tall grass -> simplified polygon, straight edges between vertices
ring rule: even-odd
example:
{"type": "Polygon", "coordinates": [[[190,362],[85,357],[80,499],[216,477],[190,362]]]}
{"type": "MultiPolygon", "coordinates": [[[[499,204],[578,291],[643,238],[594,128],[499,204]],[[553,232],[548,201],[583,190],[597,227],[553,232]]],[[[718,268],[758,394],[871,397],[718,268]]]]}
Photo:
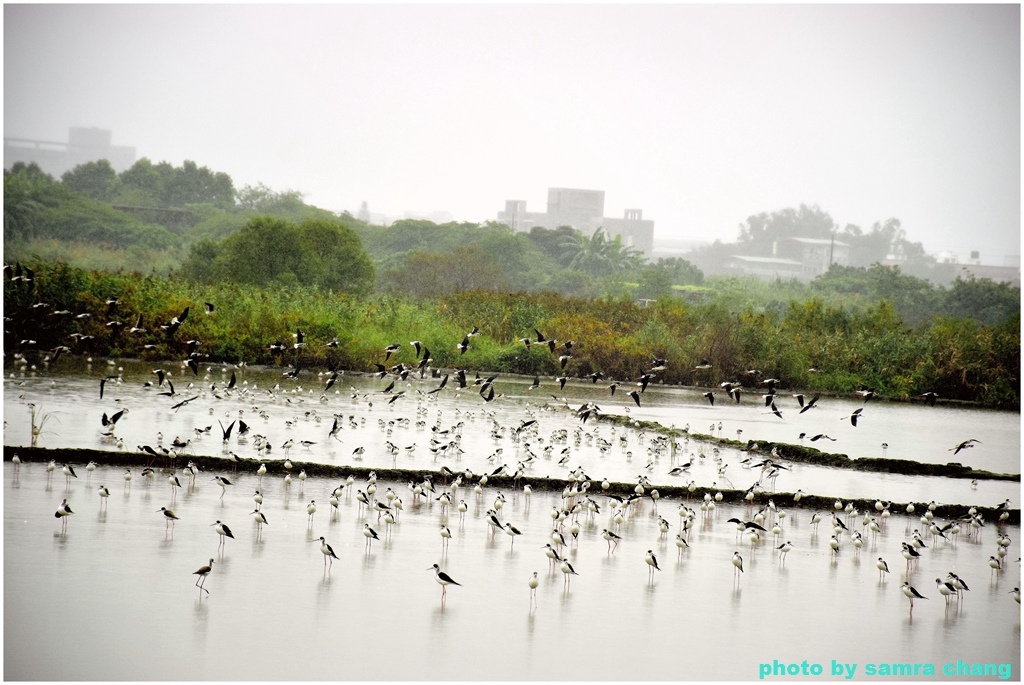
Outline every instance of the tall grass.
{"type": "Polygon", "coordinates": [[[396,343],[404,347],[387,362],[414,365],[411,340],[419,340],[430,350],[431,366],[475,371],[583,377],[597,371],[611,379],[632,380],[660,357],[670,362],[658,376],[665,383],[713,386],[725,380],[741,380],[749,386],[758,378],[744,373],[757,368],[763,377],[782,378],[786,386],[846,393],[864,384],[884,395],[909,398],[931,389],[944,398],[977,401],[996,406],[1020,408],[1020,318],[988,327],[968,319],[945,318],[914,327],[905,325],[887,301],[852,311],[816,299],[788,302],[782,307],[731,307],[716,299],[696,304],[669,298],[644,308],[624,299],[585,300],[544,293],[463,292],[438,299],[411,301],[384,295],[358,299],[322,289],[297,287],[261,288],[229,284],[199,285],[181,278],[84,270],[54,263],[37,262],[35,288],[29,293],[22,284],[4,282],[5,314],[10,317],[6,347],[28,354],[66,344],[80,353],[166,359],[183,358],[186,340],[201,340],[199,351],[207,360],[261,364],[293,364],[370,371],[385,360],[384,347],[396,343]],[[141,313],[146,333],[114,335],[106,323],[113,318],[133,325],[141,313]],[[172,338],[158,328],[190,306],[188,320],[172,338]],[[46,311],[62,310],[93,315],[85,320],[39,313],[31,305],[39,301],[50,304],[46,311]],[[559,343],[556,353],[537,343],[536,330],[559,343]],[[75,331],[95,336],[93,341],[76,347],[68,336],[75,331]],[[464,355],[455,347],[476,326],[479,330],[464,355]],[[565,368],[559,362],[566,341],[574,341],[565,368]],[[273,355],[268,347],[277,341],[289,347],[284,355],[273,355]],[[300,349],[291,348],[300,329],[307,344],[300,349]],[[702,357],[713,362],[710,370],[694,369],[702,357]],[[122,303],[108,313],[107,300],[116,297],[122,303]],[[214,314],[204,314],[204,302],[214,303],[214,314]],[[26,337],[37,341],[31,349],[20,344],[26,337]]]}

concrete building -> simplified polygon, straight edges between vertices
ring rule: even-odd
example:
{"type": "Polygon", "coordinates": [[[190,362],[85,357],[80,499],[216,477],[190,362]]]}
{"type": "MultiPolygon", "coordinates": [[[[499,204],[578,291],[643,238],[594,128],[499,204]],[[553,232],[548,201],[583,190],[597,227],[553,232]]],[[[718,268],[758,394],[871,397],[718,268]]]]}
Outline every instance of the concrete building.
{"type": "Polygon", "coordinates": [[[547,212],[529,212],[525,200],[507,200],[503,211],[498,211],[497,220],[518,231],[527,232],[535,226],[553,229],[562,226],[570,226],[588,235],[601,228],[611,237],[621,236],[622,245],[635,249],[648,258],[652,258],[654,221],[642,219],[642,209],[626,209],[622,218],[604,217],[604,191],[562,188],[548,188],[547,212]]]}
{"type": "Polygon", "coordinates": [[[968,257],[962,258],[950,251],[939,253],[936,260],[941,264],[948,264],[953,266],[953,277],[983,279],[988,279],[998,283],[1006,283],[1016,287],[1020,287],[1020,255],[1004,255],[1002,259],[1003,265],[992,264],[990,259],[983,259],[980,251],[971,251],[968,257]],[[983,261],[991,262],[984,264],[983,261]]]}
{"type": "Polygon", "coordinates": [[[136,162],[135,147],[112,145],[112,131],[92,127],[88,128],[70,128],[68,143],[11,138],[4,138],[4,169],[10,169],[18,161],[26,164],[35,163],[45,172],[59,179],[64,173],[82,164],[103,159],[108,160],[115,171],[119,173],[128,169],[136,162]]]}
{"type": "Polygon", "coordinates": [[[773,243],[773,255],[769,257],[734,255],[728,260],[727,269],[730,273],[754,275],[766,279],[783,278],[796,278],[803,281],[809,281],[827,272],[831,264],[842,266],[849,266],[850,245],[837,240],[825,239],[789,238],[773,243]]]}
{"type": "Polygon", "coordinates": [[[801,278],[809,281],[827,272],[831,264],[842,266],[849,266],[850,245],[841,241],[830,239],[788,238],[780,242],[778,249],[778,256],[799,261],[802,265],[801,278]]]}
{"type": "Polygon", "coordinates": [[[767,280],[780,279],[784,280],[794,278],[803,280],[804,265],[798,260],[774,257],[765,257],[732,255],[726,263],[726,272],[730,274],[743,275],[752,275],[767,280]]]}

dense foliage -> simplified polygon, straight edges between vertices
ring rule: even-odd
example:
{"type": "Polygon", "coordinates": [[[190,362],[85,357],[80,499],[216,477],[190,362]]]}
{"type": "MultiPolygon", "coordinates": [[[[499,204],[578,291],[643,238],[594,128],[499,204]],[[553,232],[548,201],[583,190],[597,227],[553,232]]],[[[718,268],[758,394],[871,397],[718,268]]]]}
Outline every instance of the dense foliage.
{"type": "Polygon", "coordinates": [[[302,328],[316,343],[302,348],[303,363],[328,363],[355,370],[370,369],[386,345],[418,337],[431,348],[435,365],[515,373],[583,376],[599,371],[610,378],[631,379],[655,357],[672,360],[660,382],[711,385],[727,380],[752,381],[742,373],[753,367],[794,387],[844,392],[865,384],[889,396],[910,398],[930,390],[944,397],[1019,408],[1020,288],[984,280],[948,280],[936,286],[935,265],[918,243],[909,243],[897,219],[878,222],[867,231],[851,225],[841,228],[822,209],[804,206],[751,216],[739,228],[738,244],[745,254],[768,256],[785,238],[835,238],[849,244],[852,266],[835,266],[811,283],[728,276],[706,276],[700,266],[717,264],[737,248],[717,243],[683,258],[648,262],[599,228],[589,235],[567,226],[518,232],[496,222],[439,224],[413,219],[382,227],[308,205],[297,191],[275,191],[261,184],[236,190],[230,176],[186,161],[180,168],[143,159],[119,175],[105,161],[83,164],[56,180],[33,165],[17,164],[4,174],[4,245],[6,261],[30,264],[38,278],[5,280],[6,349],[42,356],[62,345],[85,353],[180,358],[180,341],[160,328],[186,306],[215,301],[214,316],[193,316],[187,327],[213,360],[281,363],[267,347],[302,328]],[[577,340],[565,369],[548,349],[521,343],[536,328],[559,340],[577,340]],[[473,325],[482,330],[464,356],[455,347],[473,325]],[[148,330],[125,335],[140,314],[148,330]],[[899,268],[878,263],[891,254],[903,258],[899,268]],[[713,361],[712,369],[694,369],[702,357],[713,361]],[[115,297],[123,303],[109,310],[105,301],[115,297]]]}
{"type": "Polygon", "coordinates": [[[316,219],[309,219],[298,224],[272,217],[257,217],[250,220],[239,230],[218,243],[208,240],[201,241],[194,246],[182,269],[182,275],[206,283],[221,281],[262,286],[306,285],[358,295],[367,294],[373,287],[374,268],[355,233],[341,222],[316,219]]]}
{"type": "Polygon", "coordinates": [[[937,317],[915,326],[906,325],[891,302],[884,300],[854,310],[813,298],[779,307],[746,306],[734,309],[715,299],[693,305],[680,298],[661,299],[644,308],[630,299],[568,298],[552,293],[517,293],[471,290],[415,300],[386,296],[359,298],[311,286],[287,285],[269,288],[223,282],[204,284],[181,278],[89,272],[62,264],[35,263],[31,289],[22,281],[5,280],[6,349],[41,357],[63,344],[82,354],[181,359],[186,340],[200,339],[202,359],[257,363],[327,364],[360,372],[372,370],[388,344],[401,343],[404,349],[390,361],[413,363],[410,340],[419,339],[431,350],[432,367],[580,377],[599,371],[608,379],[633,380],[657,358],[668,359],[668,368],[658,374],[658,382],[708,386],[735,379],[750,387],[757,381],[745,373],[755,367],[765,377],[783,378],[784,387],[843,393],[868,385],[882,395],[912,399],[929,390],[946,400],[978,401],[993,406],[1020,408],[1020,310],[990,326],[965,318],[937,317]],[[575,341],[565,369],[545,345],[524,345],[520,338],[535,338],[534,328],[550,338],[575,341]],[[194,313],[174,335],[159,328],[190,305],[194,313]],[[146,331],[135,334],[106,325],[113,319],[131,326],[141,313],[146,331]],[[463,355],[456,346],[475,325],[480,331],[463,355]],[[296,352],[291,349],[293,334],[302,329],[307,345],[296,352]],[[271,343],[283,341],[288,348],[282,356],[269,349],[271,343]],[[214,315],[200,314],[203,301],[217,306],[214,315]],[[695,369],[702,357],[712,361],[711,369],[695,369]],[[95,336],[78,343],[71,333],[95,336]],[[113,310],[106,302],[114,297],[120,302],[113,310]]]}

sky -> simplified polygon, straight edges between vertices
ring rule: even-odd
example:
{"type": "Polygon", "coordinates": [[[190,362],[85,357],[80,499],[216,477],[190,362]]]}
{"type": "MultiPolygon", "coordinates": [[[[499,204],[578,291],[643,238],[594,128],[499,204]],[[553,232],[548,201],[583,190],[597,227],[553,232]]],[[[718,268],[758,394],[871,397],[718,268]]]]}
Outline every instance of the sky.
{"type": "Polygon", "coordinates": [[[231,176],[236,188],[262,183],[277,191],[296,190],[317,207],[356,213],[365,200],[371,212],[401,217],[406,212],[449,212],[456,221],[494,221],[508,199],[526,200],[528,211],[545,211],[548,187],[605,190],[605,216],[621,217],[625,208],[640,208],[655,225],[654,240],[734,241],[748,216],[807,205],[827,211],[839,228],[898,219],[909,238],[931,253],[980,251],[984,263],[1002,264],[1003,256],[1021,254],[1020,5],[454,4],[212,5],[4,5],[4,133],[5,137],[66,141],[71,126],[110,129],[114,144],[135,147],[137,157],[180,165],[185,159],[231,176]]]}

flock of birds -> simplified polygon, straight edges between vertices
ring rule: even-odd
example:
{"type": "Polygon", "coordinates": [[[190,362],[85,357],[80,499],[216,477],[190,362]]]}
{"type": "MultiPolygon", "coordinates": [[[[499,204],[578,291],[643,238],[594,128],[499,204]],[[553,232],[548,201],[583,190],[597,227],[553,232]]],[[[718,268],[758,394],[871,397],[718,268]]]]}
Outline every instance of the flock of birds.
{"type": "MultiPolygon", "coordinates": [[[[613,494],[595,482],[581,478],[568,486],[550,510],[550,533],[538,539],[535,520],[514,523],[503,516],[507,496],[498,490],[485,513],[480,514],[492,492],[480,484],[466,485],[460,473],[441,484],[429,476],[408,483],[409,508],[417,514],[437,514],[437,536],[443,560],[447,560],[448,542],[465,529],[467,512],[471,511],[492,541],[497,534],[507,535],[511,554],[519,537],[525,536],[526,523],[532,523],[531,546],[540,547],[549,564],[550,573],[562,572],[564,591],[568,593],[572,578],[579,575],[571,560],[584,540],[604,540],[607,555],[614,555],[626,536],[624,524],[650,506],[649,516],[657,522],[658,536],[643,556],[650,584],[662,568],[655,550],[666,545],[672,527],[678,529],[673,539],[681,563],[690,548],[695,525],[705,533],[714,528],[722,495],[709,490],[695,498],[677,502],[678,522],[674,524],[658,511],[669,502],[640,481],[629,496],[613,494]],[[449,526],[458,517],[457,533],[449,526]]],[[[786,535],[792,517],[808,515],[810,543],[817,541],[819,523],[826,522],[830,526],[829,550],[834,562],[842,553],[859,555],[864,544],[874,551],[886,536],[891,510],[886,502],[875,502],[874,511],[861,513],[852,505],[836,501],[832,512],[786,512],[769,499],[763,506],[734,505],[743,515],[730,517],[725,523],[736,527],[736,545],[745,539],[753,556],[766,544],[783,567],[791,550],[805,546],[786,535]]],[[[355,506],[367,555],[381,538],[391,540],[406,508],[395,484],[380,483],[372,470],[363,483],[349,476],[333,487],[322,478],[314,482],[324,488],[332,522],[342,516],[342,508],[355,506]]],[[[934,517],[935,503],[927,505],[920,519],[922,528],[910,531],[915,505],[907,506],[905,540],[899,544],[906,563],[901,591],[908,598],[912,617],[915,600],[929,599],[910,582],[929,550],[942,545],[956,545],[960,537],[979,545],[984,523],[971,509],[964,518],[942,523],[934,517]]],[[[264,510],[266,466],[262,465],[246,478],[256,478],[251,517],[257,540],[270,522],[264,510]]],[[[944,578],[935,578],[936,589],[948,607],[955,601],[958,608],[965,592],[971,591],[967,580],[950,570],[944,578]]],[[[318,507],[315,497],[304,507],[308,536],[320,546],[326,575],[339,555],[327,539],[312,532],[318,507]]],[[[1011,541],[1001,525],[1007,517],[1001,514],[995,552],[988,560],[994,577],[1003,571],[1011,541]]],[[[441,605],[446,602],[448,585],[462,585],[437,563],[428,568],[441,588],[441,605]]],[[[236,538],[226,521],[219,519],[209,523],[218,537],[217,555],[222,558],[227,540],[236,538]]],[[[218,562],[216,555],[193,572],[200,596],[210,594],[204,584],[218,562]]],[[[77,475],[72,464],[46,463],[47,484],[60,467],[70,493],[77,475]]],[[[155,511],[165,523],[165,538],[173,539],[175,526],[182,516],[167,505],[155,511]]],[[[67,535],[68,519],[75,514],[66,497],[54,513],[61,522],[61,536],[67,535]]],[[[190,492],[195,492],[201,471],[193,461],[181,473],[190,492]]],[[[220,472],[207,479],[221,488],[221,500],[238,483],[220,472]]],[[[279,493],[291,498],[293,465],[286,459],[279,493]]],[[[736,548],[731,559],[736,586],[745,571],[743,554],[736,548]]],[[[525,502],[520,515],[528,517],[532,488],[525,484],[513,494],[525,502]]],[[[533,610],[540,579],[536,570],[526,580],[533,610]]],[[[887,559],[877,557],[878,583],[885,583],[891,568],[887,559]]],[[[172,504],[182,484],[176,472],[168,475],[172,504]]],[[[100,508],[105,507],[111,491],[103,484],[97,490],[100,508]]],[[[147,469],[145,487],[153,487],[156,473],[147,469]]],[[[85,467],[90,478],[99,465],[92,461],[85,467]]],[[[19,476],[20,458],[14,457],[14,478],[19,476]]],[[[1021,594],[1016,586],[1010,593],[1019,604],[1021,594]]],[[[129,495],[132,481],[125,477],[125,493],[129,495]]],[[[1009,499],[998,507],[1008,513],[1009,499]]],[[[299,497],[306,479],[299,478],[299,497]]]]}
{"type": "MultiPolygon", "coordinates": [[[[653,500],[656,509],[659,496],[645,475],[638,476],[633,495],[623,497],[607,493],[610,483],[593,479],[579,466],[570,470],[570,432],[563,430],[541,437],[538,415],[528,406],[518,425],[501,425],[487,405],[503,395],[495,392],[496,376],[469,378],[465,369],[442,370],[433,367],[429,347],[421,341],[413,340],[406,346],[396,342],[385,347],[372,375],[389,384],[375,395],[354,392],[351,400],[372,406],[373,398],[386,399],[387,406],[415,396],[415,427],[425,430],[429,401],[445,390],[478,392],[495,441],[509,440],[518,459],[514,467],[503,462],[503,446],[487,459],[495,468],[484,473],[441,467],[436,474],[447,482],[440,493],[430,478],[408,484],[413,503],[437,502],[443,512],[439,535],[443,545],[453,536],[446,523],[450,508],[464,516],[469,505],[459,497],[459,488],[472,486],[477,498],[481,498],[489,478],[500,474],[512,476],[515,489],[529,499],[531,486],[524,482],[535,460],[556,458],[567,469],[562,507],[553,508],[550,538],[543,548],[552,568],[561,571],[566,590],[577,573],[566,553],[578,539],[587,517],[592,523],[604,508],[609,520],[600,535],[612,555],[621,540],[619,525],[647,500],[653,500]],[[430,390],[413,389],[412,381],[429,379],[437,382],[430,390]],[[406,349],[413,349],[413,358],[404,362],[394,361],[406,349]]],[[[260,392],[256,385],[239,384],[234,368],[228,381],[211,382],[212,368],[199,381],[200,365],[206,363],[201,340],[178,334],[187,330],[191,307],[185,307],[181,313],[152,327],[167,342],[179,345],[183,352],[178,373],[188,379],[175,390],[173,369],[155,368],[144,386],[169,399],[168,410],[174,412],[197,400],[235,400],[252,404],[252,414],[267,420],[267,412],[256,405],[264,402],[293,404],[293,395],[279,384],[260,392]]],[[[769,495],[767,489],[785,469],[784,456],[774,450],[770,458],[752,454],[739,465],[759,474],[744,496],[750,517],[732,520],[739,536],[747,536],[753,551],[770,536],[781,564],[795,545],[782,535],[786,512],[776,508],[769,497],[755,512],[755,499],[769,495]]],[[[151,461],[141,474],[148,487],[160,471],[167,476],[173,502],[157,510],[165,522],[165,535],[171,536],[179,516],[172,508],[183,477],[194,487],[199,470],[193,461],[179,471],[177,464],[188,458],[194,441],[176,436],[168,447],[159,434],[155,443],[137,446],[151,461]]],[[[245,412],[240,409],[235,417],[226,412],[227,425],[220,421],[221,451],[239,467],[256,460],[269,459],[275,448],[285,453],[285,487],[293,482],[288,452],[297,446],[309,449],[319,441],[290,439],[276,448],[242,418],[245,412]],[[232,444],[254,446],[255,457],[243,457],[232,451],[232,444]]],[[[921,519],[925,532],[903,543],[907,580],[901,589],[911,602],[924,596],[908,582],[930,534],[933,543],[954,544],[962,529],[977,537],[985,523],[973,507],[956,519],[941,523],[934,520],[934,502],[921,519]]],[[[884,533],[890,505],[878,501],[875,512],[863,514],[839,502],[830,517],[832,554],[838,554],[845,545],[860,550],[865,538],[884,533]]],[[[318,373],[303,367],[303,349],[312,343],[300,328],[289,345],[278,339],[267,347],[275,355],[293,357],[281,381],[286,382],[312,377],[318,388],[307,391],[312,400],[325,405],[344,371],[334,367],[318,373]]],[[[743,395],[755,387],[765,412],[786,420],[777,402],[782,381],[750,368],[738,379],[721,383],[720,388],[731,401],[739,404],[743,395]]],[[[690,545],[689,533],[698,518],[711,518],[723,495],[715,488],[701,489],[691,480],[686,489],[700,502],[695,508],[681,501],[675,543],[681,555],[690,545]]],[[[355,496],[361,510],[376,512],[388,532],[398,521],[404,505],[390,486],[383,501],[376,499],[376,477],[372,477],[355,496]]],[[[594,384],[606,379],[610,398],[620,386],[632,386],[624,393],[639,407],[646,389],[668,365],[667,359],[655,358],[630,381],[609,380],[599,370],[584,376],[594,384]]],[[[568,408],[580,422],[571,439],[577,448],[585,439],[607,453],[616,445],[596,431],[586,431],[582,426],[603,412],[594,401],[574,408],[562,397],[552,394],[557,403],[544,408],[568,408]]],[[[681,444],[662,435],[647,441],[648,473],[667,454],[674,464],[668,475],[685,476],[695,459],[675,464],[675,456],[689,443],[688,425],[681,444]]],[[[460,456],[462,420],[450,426],[442,425],[440,411],[431,431],[429,448],[434,458],[460,456]]],[[[141,351],[157,348],[153,342],[140,342],[150,333],[140,315],[131,326],[115,317],[121,301],[115,297],[106,300],[106,327],[112,336],[137,336],[141,351]]],[[[578,341],[553,339],[534,328],[534,335],[520,339],[526,348],[541,344],[557,357],[560,370],[569,368],[578,341]]],[[[4,320],[14,328],[33,317],[56,316],[84,320],[93,315],[54,310],[40,301],[4,320]]],[[[510,537],[510,548],[523,533],[513,522],[500,520],[503,499],[499,492],[485,517],[492,536],[500,531],[510,537]]],[[[100,418],[102,441],[124,448],[115,428],[130,410],[124,407],[100,418]]],[[[89,336],[73,333],[71,344],[36,353],[39,362],[52,366],[62,354],[80,350],[89,336]]],[[[341,440],[342,431],[365,425],[365,420],[335,412],[324,440],[341,440]]],[[[937,590],[949,603],[970,588],[951,571],[945,580],[936,579],[937,590]]],[[[396,460],[402,450],[389,439],[396,426],[408,426],[413,419],[401,418],[378,423],[385,435],[384,448],[396,460]]],[[[18,265],[5,268],[6,277],[18,287],[32,288],[34,274],[18,265]]],[[[351,495],[355,484],[351,477],[327,496],[334,512],[351,495]]],[[[990,562],[994,573],[1000,572],[1011,540],[1001,533],[990,562]]],[[[14,360],[24,368],[30,364],[36,341],[21,337],[14,360]]],[[[98,398],[125,382],[120,369],[99,379],[98,398]]],[[[445,602],[448,586],[460,584],[436,563],[431,568],[445,602]]],[[[795,394],[799,414],[819,409],[822,397],[795,394]]],[[[257,488],[252,516],[259,532],[269,522],[262,510],[263,494],[257,488]]],[[[193,572],[201,594],[217,559],[213,558],[193,572]]],[[[318,538],[327,574],[338,555],[324,537],[318,538]]],[[[480,330],[475,326],[456,346],[460,357],[470,351],[480,330]]],[[[55,512],[65,535],[68,520],[74,513],[66,498],[55,512]]],[[[222,520],[210,524],[218,534],[220,551],[233,533],[222,520]]],[[[652,580],[661,567],[652,548],[643,557],[652,580]]],[[[745,569],[739,549],[731,558],[737,584],[745,569]]],[[[362,531],[368,549],[380,534],[368,521],[362,531]]],[[[843,417],[855,428],[865,415],[863,406],[843,417]]],[[[836,440],[825,433],[799,434],[799,441],[836,440]]],[[[981,443],[972,437],[950,448],[955,454],[981,443]]],[[[223,474],[215,476],[223,497],[232,481],[223,474]]],[[[874,396],[875,389],[862,387],[856,391],[866,404],[874,396]]],[[[694,372],[713,369],[712,361],[703,358],[693,366],[694,372]]],[[[532,600],[539,581],[536,572],[527,580],[532,600]]],[[[722,482],[729,482],[715,447],[715,459],[722,482]]],[[[71,464],[61,467],[69,483],[77,477],[71,464]]],[[[666,536],[672,524],[659,515],[659,531],[666,536]]],[[[212,432],[212,425],[194,429],[197,440],[212,432]]],[[[306,506],[310,524],[318,508],[314,499],[306,506]]],[[[881,578],[890,570],[881,556],[876,564],[881,578]]],[[[568,373],[553,379],[560,392],[570,377],[568,373]]],[[[815,530],[825,516],[817,512],[809,519],[815,530]]],[[[717,400],[714,389],[702,393],[711,406],[717,400]]],[[[103,485],[98,491],[102,507],[110,493],[103,485]]],[[[125,489],[130,488],[133,475],[129,468],[124,473],[125,489]]],[[[314,409],[304,413],[319,425],[322,419],[314,409]]],[[[921,396],[932,406],[938,395],[930,391],[921,396]]],[[[1008,517],[1009,499],[1001,505],[1001,522],[1008,517]]],[[[216,315],[215,305],[205,302],[204,315],[216,315]]],[[[537,375],[527,392],[544,387],[537,375]]],[[[620,449],[629,447],[626,434],[618,436],[620,449]]],[[[268,470],[262,462],[255,473],[261,480],[268,470]]],[[[355,447],[351,458],[359,459],[366,447],[355,447]]],[[[337,338],[322,343],[326,348],[338,347],[337,338]]],[[[301,469],[296,476],[301,487],[307,476],[301,469]]],[[[46,466],[50,474],[58,467],[52,462],[46,466]]],[[[415,444],[404,448],[408,454],[416,449],[415,444]]],[[[1019,602],[1019,589],[1013,589],[1014,598],[1019,602]]],[[[21,460],[15,455],[15,474],[21,460]]],[[[706,456],[702,447],[697,458],[706,456]]]]}

